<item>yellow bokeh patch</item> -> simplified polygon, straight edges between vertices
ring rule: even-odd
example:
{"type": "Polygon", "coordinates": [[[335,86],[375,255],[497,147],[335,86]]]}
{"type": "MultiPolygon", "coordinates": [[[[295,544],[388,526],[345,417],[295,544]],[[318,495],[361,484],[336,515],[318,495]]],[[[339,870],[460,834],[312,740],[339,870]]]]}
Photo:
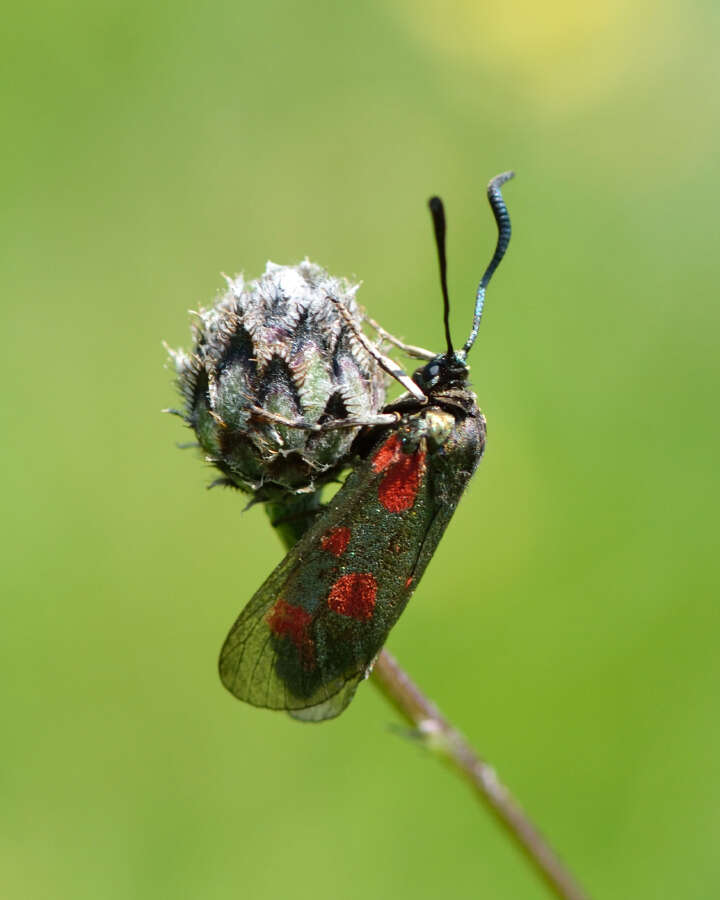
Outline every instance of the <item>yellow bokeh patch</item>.
{"type": "Polygon", "coordinates": [[[621,89],[628,80],[642,80],[665,61],[672,37],[664,7],[641,0],[605,0],[601,3],[584,3],[554,0],[539,4],[528,0],[507,0],[495,4],[479,3],[474,0],[395,0],[405,28],[452,63],[490,71],[545,112],[554,110],[560,113],[590,100],[599,100],[621,89]]]}

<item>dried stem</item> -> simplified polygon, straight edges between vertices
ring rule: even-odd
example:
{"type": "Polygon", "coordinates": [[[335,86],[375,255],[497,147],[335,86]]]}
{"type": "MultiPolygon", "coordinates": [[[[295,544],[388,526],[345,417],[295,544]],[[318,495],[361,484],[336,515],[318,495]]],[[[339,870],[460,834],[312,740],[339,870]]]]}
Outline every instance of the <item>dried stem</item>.
{"type": "MultiPolygon", "coordinates": [[[[540,876],[560,900],[588,900],[588,896],[561,862],[505,786],[500,782],[494,769],[478,756],[461,733],[449,723],[387,651],[383,649],[377,659],[371,677],[373,683],[409,724],[413,725],[427,746],[461,775],[468,780],[540,876]]],[[[309,526],[318,511],[317,496],[302,494],[297,504],[296,515],[289,518],[275,518],[279,509],[267,504],[267,511],[288,550],[309,526]]]]}
{"type": "Polygon", "coordinates": [[[551,888],[555,895],[563,900],[588,900],[588,896],[565,867],[504,785],[500,782],[494,769],[476,754],[461,733],[444,718],[438,709],[422,692],[387,651],[383,650],[377,659],[371,679],[383,694],[408,722],[415,726],[428,747],[449,763],[454,770],[468,780],[536,870],[551,888]]]}

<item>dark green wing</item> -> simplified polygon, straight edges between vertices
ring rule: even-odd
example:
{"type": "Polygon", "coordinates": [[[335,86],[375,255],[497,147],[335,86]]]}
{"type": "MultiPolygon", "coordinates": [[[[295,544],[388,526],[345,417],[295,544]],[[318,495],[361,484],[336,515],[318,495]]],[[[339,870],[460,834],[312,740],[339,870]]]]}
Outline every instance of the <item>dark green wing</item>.
{"type": "Polygon", "coordinates": [[[446,444],[442,452],[429,452],[426,437],[407,426],[410,441],[402,428],[386,433],[366,460],[361,461],[321,517],[291,550],[250,601],[233,626],[222,649],[219,664],[220,676],[227,689],[240,699],[260,707],[286,710],[299,719],[318,721],[338,715],[351,700],[413,592],[473,470],[457,480],[457,469],[446,444]]]}

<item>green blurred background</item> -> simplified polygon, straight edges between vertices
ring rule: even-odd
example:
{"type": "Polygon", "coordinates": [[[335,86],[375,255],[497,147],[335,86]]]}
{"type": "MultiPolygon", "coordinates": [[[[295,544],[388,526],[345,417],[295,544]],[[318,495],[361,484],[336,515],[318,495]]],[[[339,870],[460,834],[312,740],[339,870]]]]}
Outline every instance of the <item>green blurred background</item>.
{"type": "Polygon", "coordinates": [[[483,189],[490,175],[513,166],[519,175],[505,190],[515,229],[510,253],[491,288],[473,363],[473,382],[490,425],[487,456],[389,647],[496,768],[596,897],[709,896],[720,884],[720,772],[718,757],[718,416],[718,103],[717,4],[610,0],[602,3],[370,0],[366,2],[164,3],[17,3],[5,13],[0,60],[5,124],[2,227],[4,396],[1,678],[0,891],[7,898],[432,898],[436,897],[543,898],[546,891],[460,781],[388,727],[397,718],[369,684],[337,721],[314,727],[236,703],[217,681],[216,656],[229,624],[283,552],[259,508],[244,513],[240,495],[203,489],[213,475],[192,453],[174,447],[188,435],[159,409],[177,402],[160,340],[188,346],[188,309],[211,302],[226,272],[258,276],[268,259],[290,263],[308,255],[334,273],[363,278],[360,300],[388,328],[415,343],[441,349],[440,300],[426,197],[438,191],[448,204],[453,328],[460,338],[468,331],[474,289],[496,237],[483,189]]]}

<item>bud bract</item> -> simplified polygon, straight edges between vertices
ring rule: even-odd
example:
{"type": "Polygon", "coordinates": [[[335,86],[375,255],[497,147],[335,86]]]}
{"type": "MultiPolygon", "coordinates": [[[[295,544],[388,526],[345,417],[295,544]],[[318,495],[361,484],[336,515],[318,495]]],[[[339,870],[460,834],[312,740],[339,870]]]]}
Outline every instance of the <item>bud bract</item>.
{"type": "Polygon", "coordinates": [[[386,375],[356,337],[363,319],[354,297],[359,286],[330,276],[324,269],[306,260],[295,266],[281,266],[268,262],[263,276],[247,284],[241,275],[228,280],[228,289],[210,309],[202,309],[193,328],[194,351],[170,350],[184,402],[183,417],[194,430],[207,458],[223,473],[225,480],[266,500],[279,492],[298,493],[314,491],[343,467],[359,427],[311,429],[335,421],[374,416],[385,402],[386,375]],[[331,297],[343,306],[348,315],[344,317],[331,297]]]}

